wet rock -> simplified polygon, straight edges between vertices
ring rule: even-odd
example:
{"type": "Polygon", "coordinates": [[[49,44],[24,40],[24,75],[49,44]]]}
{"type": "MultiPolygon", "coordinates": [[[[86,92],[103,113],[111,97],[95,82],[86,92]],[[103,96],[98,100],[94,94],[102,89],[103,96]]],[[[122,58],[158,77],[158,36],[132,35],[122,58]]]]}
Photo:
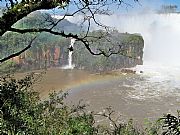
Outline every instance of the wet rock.
{"type": "Polygon", "coordinates": [[[135,74],[137,72],[131,69],[122,69],[121,72],[124,73],[130,73],[135,74]]]}

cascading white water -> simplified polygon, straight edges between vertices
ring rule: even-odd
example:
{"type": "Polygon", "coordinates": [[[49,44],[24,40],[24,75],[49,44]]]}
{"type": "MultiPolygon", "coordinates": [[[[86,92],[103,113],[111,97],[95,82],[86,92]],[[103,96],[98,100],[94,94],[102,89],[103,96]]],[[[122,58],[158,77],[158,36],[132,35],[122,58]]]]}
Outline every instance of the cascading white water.
{"type": "MultiPolygon", "coordinates": [[[[74,67],[74,65],[72,63],[72,58],[73,50],[69,50],[68,60],[68,64],[69,68],[73,69],[74,67]]],[[[72,38],[71,40],[71,44],[70,44],[69,48],[73,48],[74,47],[75,39],[72,38]]]]}
{"type": "Polygon", "coordinates": [[[136,15],[132,14],[134,15],[121,15],[103,16],[99,16],[100,21],[106,24],[116,28],[121,32],[136,33],[140,33],[143,37],[145,42],[144,55],[144,59],[145,63],[148,62],[159,63],[167,65],[180,66],[180,61],[178,64],[178,60],[180,56],[179,49],[180,51],[180,14],[146,14],[136,15]]]}
{"type": "Polygon", "coordinates": [[[73,47],[74,47],[75,39],[73,38],[71,38],[71,42],[69,46],[69,50],[68,59],[68,65],[64,66],[63,69],[73,69],[75,66],[72,61],[73,47]]]}
{"type": "Polygon", "coordinates": [[[138,15],[135,14],[131,15],[122,15],[102,16],[98,16],[99,20],[107,25],[113,26],[119,30],[119,32],[138,33],[140,33],[143,37],[145,42],[144,55],[144,65],[147,65],[160,66],[160,65],[168,67],[180,67],[180,61],[179,63],[180,53],[179,54],[180,46],[180,14],[142,14],[138,15]]]}

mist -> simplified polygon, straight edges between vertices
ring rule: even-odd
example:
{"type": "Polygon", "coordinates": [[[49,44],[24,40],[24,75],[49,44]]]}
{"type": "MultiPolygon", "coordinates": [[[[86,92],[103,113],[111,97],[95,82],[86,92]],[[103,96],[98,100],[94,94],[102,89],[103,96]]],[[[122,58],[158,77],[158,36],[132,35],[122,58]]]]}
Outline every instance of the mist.
{"type": "Polygon", "coordinates": [[[133,34],[133,33],[137,33],[142,35],[145,43],[144,54],[144,62],[148,62],[159,63],[166,65],[180,66],[180,62],[179,64],[178,61],[180,57],[180,52],[179,54],[180,46],[180,15],[178,14],[156,14],[152,13],[150,14],[132,14],[134,15],[128,14],[120,15],[102,16],[98,16],[98,20],[106,25],[113,27],[118,30],[118,31],[123,33],[127,32],[133,34]]]}

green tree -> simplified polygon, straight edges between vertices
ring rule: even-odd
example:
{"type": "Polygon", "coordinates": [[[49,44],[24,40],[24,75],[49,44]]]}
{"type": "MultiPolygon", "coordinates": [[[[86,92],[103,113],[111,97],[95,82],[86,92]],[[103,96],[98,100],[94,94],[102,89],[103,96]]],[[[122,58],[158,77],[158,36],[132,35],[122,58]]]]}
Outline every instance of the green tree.
{"type": "MultiPolygon", "coordinates": [[[[91,21],[93,21],[99,26],[107,30],[107,26],[105,26],[96,20],[95,15],[98,14],[108,14],[107,12],[111,4],[112,5],[118,5],[126,2],[122,1],[124,0],[115,1],[111,1],[101,0],[103,1],[96,0],[92,1],[86,0],[73,1],[67,0],[35,0],[37,1],[31,0],[24,0],[20,1],[12,0],[7,0],[6,2],[5,0],[6,7],[4,8],[2,16],[0,18],[0,36],[2,36],[8,31],[16,32],[21,34],[26,33],[47,32],[52,34],[61,36],[67,38],[74,38],[78,41],[81,41],[89,52],[94,55],[102,55],[109,56],[109,54],[108,54],[102,50],[100,50],[96,52],[92,51],[90,47],[90,44],[85,37],[87,37],[90,29],[91,24],[90,26],[91,21]],[[49,23],[47,27],[31,28],[21,28],[15,27],[15,23],[22,19],[33,12],[39,10],[45,10],[54,9],[52,8],[56,8],[60,9],[60,12],[64,15],[63,18],[56,21],[53,20],[48,16],[45,17],[45,21],[49,23]],[[77,14],[81,14],[82,16],[82,22],[85,23],[89,23],[86,34],[82,36],[83,35],[74,34],[71,32],[66,33],[63,31],[56,31],[55,28],[58,24],[64,20],[66,16],[74,16],[77,14]],[[67,10],[72,7],[76,10],[67,10]],[[68,12],[68,11],[72,11],[73,12],[68,12]]],[[[24,48],[0,60],[0,62],[3,62],[22,53],[31,47],[33,43],[36,38],[33,38],[31,42],[24,48]]],[[[111,50],[110,54],[116,54],[120,52],[112,52],[111,50]]],[[[0,2],[4,2],[5,1],[1,0],[0,2]]],[[[137,0],[132,0],[135,1],[139,1],[137,0]]]]}
{"type": "Polygon", "coordinates": [[[60,93],[57,95],[56,93],[50,94],[49,99],[44,101],[40,100],[37,92],[33,92],[32,85],[36,80],[40,76],[35,76],[31,74],[22,79],[18,80],[8,76],[0,78],[0,134],[9,135],[21,135],[25,134],[34,135],[74,135],[85,134],[89,135],[93,133],[94,129],[93,124],[93,118],[91,114],[87,114],[83,112],[84,105],[79,105],[75,107],[70,107],[64,104],[64,99],[67,95],[67,93],[60,93]]]}
{"type": "Polygon", "coordinates": [[[132,119],[126,124],[119,123],[115,121],[112,117],[113,111],[109,108],[107,108],[107,113],[100,114],[91,112],[87,113],[85,109],[85,105],[80,102],[77,106],[69,106],[64,103],[64,99],[65,99],[68,93],[52,93],[47,100],[40,100],[38,93],[33,91],[33,85],[41,75],[28,74],[25,78],[18,80],[11,76],[4,76],[0,78],[0,134],[7,135],[22,135],[26,134],[31,135],[97,135],[101,134],[106,135],[106,134],[111,135],[121,135],[119,134],[128,135],[140,135],[142,134],[138,129],[133,126],[132,119]],[[113,127],[106,127],[102,125],[95,124],[95,117],[99,116],[103,117],[109,120],[113,125],[113,127]]]}

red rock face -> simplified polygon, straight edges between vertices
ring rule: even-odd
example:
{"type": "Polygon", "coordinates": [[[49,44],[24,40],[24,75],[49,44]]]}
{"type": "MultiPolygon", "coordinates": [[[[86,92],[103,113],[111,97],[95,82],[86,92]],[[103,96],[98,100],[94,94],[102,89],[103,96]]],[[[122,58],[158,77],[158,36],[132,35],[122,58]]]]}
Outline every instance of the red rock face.
{"type": "Polygon", "coordinates": [[[46,48],[39,48],[35,51],[29,50],[29,52],[25,52],[18,56],[11,59],[14,62],[19,65],[22,65],[24,69],[25,68],[26,68],[27,65],[28,67],[29,68],[34,69],[38,69],[42,68],[47,67],[59,66],[60,52],[60,47],[50,47],[46,48]]]}
{"type": "Polygon", "coordinates": [[[59,47],[55,47],[54,54],[54,64],[57,66],[59,63],[60,52],[60,48],[59,47]]]}

